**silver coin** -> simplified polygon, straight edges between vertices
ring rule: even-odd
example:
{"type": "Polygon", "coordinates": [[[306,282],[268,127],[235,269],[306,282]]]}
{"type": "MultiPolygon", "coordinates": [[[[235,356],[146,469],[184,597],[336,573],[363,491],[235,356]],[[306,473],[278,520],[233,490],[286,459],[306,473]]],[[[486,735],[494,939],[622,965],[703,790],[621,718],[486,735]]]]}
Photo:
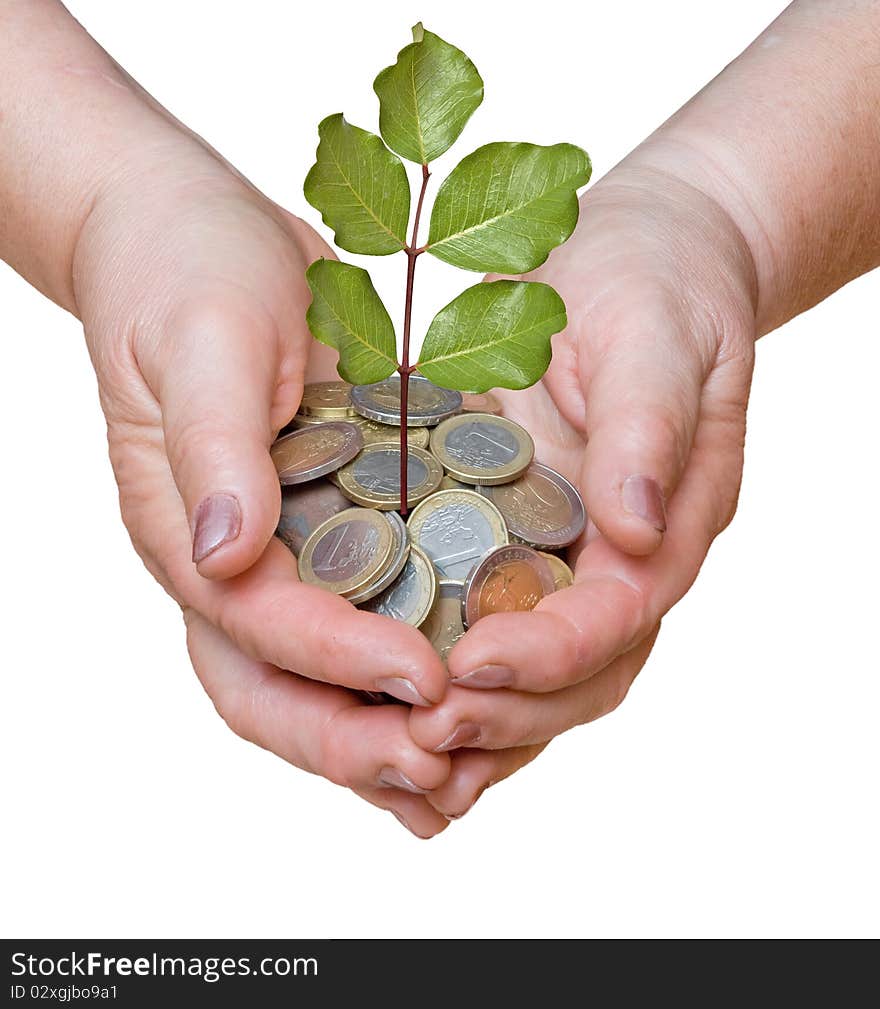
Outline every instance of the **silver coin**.
{"type": "Polygon", "coordinates": [[[572,544],[583,531],[586,519],[584,504],[576,488],[558,472],[540,463],[532,463],[523,475],[511,483],[498,486],[481,486],[475,489],[496,505],[506,521],[510,534],[527,544],[544,548],[559,548],[572,544]]]}
{"type": "MultiPolygon", "coordinates": [[[[435,385],[422,376],[414,375],[409,379],[408,394],[408,424],[414,427],[432,426],[460,411],[462,402],[461,394],[435,385]]],[[[362,416],[386,424],[400,426],[401,420],[400,394],[401,390],[400,376],[396,374],[383,381],[375,384],[355,386],[351,393],[351,401],[356,412],[362,416]]]]}
{"type": "Polygon", "coordinates": [[[408,559],[400,575],[382,594],[378,595],[365,604],[362,608],[417,627],[421,625],[427,617],[435,602],[437,593],[437,581],[432,563],[424,553],[414,546],[410,551],[408,559]]]}
{"type": "Polygon", "coordinates": [[[360,430],[356,425],[340,421],[332,421],[295,430],[277,439],[272,446],[270,452],[282,485],[298,484],[324,476],[344,465],[356,456],[363,446],[363,438],[360,430]]]}
{"type": "Polygon", "coordinates": [[[316,528],[333,515],[350,507],[351,503],[334,485],[325,479],[319,479],[300,485],[282,488],[281,513],[275,535],[297,556],[307,538],[316,528]]]}
{"type": "Polygon", "coordinates": [[[374,582],[364,587],[364,589],[348,596],[349,601],[355,604],[365,602],[382,593],[396,580],[401,573],[407,561],[410,551],[410,544],[406,527],[400,516],[395,512],[383,512],[382,516],[390,525],[394,541],[389,565],[374,582]]]}
{"type": "Polygon", "coordinates": [[[499,510],[471,490],[447,490],[433,494],[414,509],[408,524],[410,539],[432,560],[440,578],[463,581],[474,566],[489,550],[508,543],[507,529],[499,510]]]}

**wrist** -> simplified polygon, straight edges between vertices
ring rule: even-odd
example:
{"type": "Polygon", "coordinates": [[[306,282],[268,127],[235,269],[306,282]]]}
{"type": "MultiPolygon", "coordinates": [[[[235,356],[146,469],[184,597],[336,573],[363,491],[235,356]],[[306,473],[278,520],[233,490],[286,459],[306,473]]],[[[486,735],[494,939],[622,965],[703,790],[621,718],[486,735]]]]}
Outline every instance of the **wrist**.
{"type": "Polygon", "coordinates": [[[138,86],[100,48],[58,2],[48,0],[9,3],[0,26],[0,95],[4,111],[0,119],[0,202],[0,256],[43,293],[74,314],[78,314],[72,276],[79,237],[102,192],[164,131],[180,132],[138,86]]]}

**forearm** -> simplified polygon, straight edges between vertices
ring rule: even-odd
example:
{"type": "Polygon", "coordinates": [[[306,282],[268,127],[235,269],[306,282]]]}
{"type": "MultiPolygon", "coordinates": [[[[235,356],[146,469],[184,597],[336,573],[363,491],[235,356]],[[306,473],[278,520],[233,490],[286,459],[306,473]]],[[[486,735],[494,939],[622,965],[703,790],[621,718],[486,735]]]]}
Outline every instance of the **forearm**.
{"type": "Polygon", "coordinates": [[[624,165],[648,166],[670,172],[711,196],[731,215],[750,247],[757,276],[756,312],[758,333],[765,333],[813,305],[850,280],[880,264],[880,1],[870,0],[830,3],[821,0],[797,0],[737,59],[628,158],[624,165]]]}
{"type": "Polygon", "coordinates": [[[112,181],[142,170],[147,161],[153,163],[180,133],[173,121],[126,75],[56,0],[0,0],[0,256],[37,288],[68,310],[77,312],[72,277],[77,238],[95,202],[112,181]]]}

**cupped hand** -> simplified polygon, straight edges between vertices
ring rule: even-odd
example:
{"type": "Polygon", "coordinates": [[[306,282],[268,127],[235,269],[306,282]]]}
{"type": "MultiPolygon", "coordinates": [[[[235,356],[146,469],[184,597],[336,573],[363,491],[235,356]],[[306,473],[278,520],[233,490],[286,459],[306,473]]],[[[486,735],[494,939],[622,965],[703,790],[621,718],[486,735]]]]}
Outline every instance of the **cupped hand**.
{"type": "MultiPolygon", "coordinates": [[[[733,516],[741,477],[746,408],[753,364],[755,329],[754,267],[744,239],[719,204],[668,173],[624,163],[585,196],[576,234],[533,277],[555,285],[568,305],[568,329],[554,338],[552,363],[542,382],[525,392],[496,391],[506,414],[534,435],[537,459],[559,470],[580,488],[590,519],[585,535],[568,552],[576,583],[542,600],[533,612],[491,615],[476,622],[448,656],[452,685],[441,704],[411,713],[413,739],[429,752],[538,747],[567,729],[611,712],[623,699],[650,652],[661,618],[692,584],[711,543],[733,516]]],[[[493,779],[489,773],[476,783],[474,794],[493,779]]]]}
{"type": "Polygon", "coordinates": [[[308,263],[330,252],[309,227],[271,203],[201,144],[180,132],[172,144],[139,151],[144,162],[120,172],[102,188],[78,240],[74,268],[76,298],[97,375],[123,517],[135,547],[149,569],[187,613],[194,661],[216,706],[233,727],[288,759],[362,790],[397,781],[402,791],[437,787],[449,774],[449,757],[422,754],[409,738],[402,708],[366,707],[349,688],[385,691],[417,706],[439,701],[447,687],[447,673],[426,640],[415,629],[354,608],[348,601],[298,581],[296,559],[273,535],[280,508],[279,481],[268,450],[275,433],[296,412],[304,381],[323,366],[304,324],[309,295],[303,274],[308,263]],[[231,662],[206,672],[218,641],[234,643],[231,662]]]}

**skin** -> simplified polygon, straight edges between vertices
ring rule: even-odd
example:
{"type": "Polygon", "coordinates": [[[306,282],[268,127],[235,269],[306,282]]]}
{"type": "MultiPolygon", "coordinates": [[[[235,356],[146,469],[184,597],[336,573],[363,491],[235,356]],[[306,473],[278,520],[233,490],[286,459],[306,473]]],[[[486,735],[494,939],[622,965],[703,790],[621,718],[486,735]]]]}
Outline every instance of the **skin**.
{"type": "Polygon", "coordinates": [[[544,380],[527,392],[497,392],[506,413],[535,436],[536,456],[578,483],[592,522],[570,553],[576,584],[544,600],[532,614],[496,614],[477,623],[451,652],[448,674],[420,633],[297,581],[296,560],[273,536],[280,496],[268,449],[275,432],[295,412],[304,382],[333,376],[333,354],[312,342],[305,328],[305,265],[330,251],[310,227],[267,199],[138,87],[53,0],[0,0],[0,254],[38,289],[81,319],[98,379],[124,522],[146,566],[182,607],[193,666],[220,713],[237,733],[391,811],[418,837],[433,836],[470,808],[485,788],[530,762],[556,734],[612,711],[623,699],[650,652],[661,618],[690,587],[712,541],[736,511],[755,340],[880,261],[880,2],[796,2],[731,66],[584,196],[577,233],[534,276],[552,283],[566,300],[570,326],[555,338],[553,362],[544,380]],[[218,494],[237,503],[238,532],[193,562],[193,534],[202,501],[218,494]],[[350,688],[382,689],[389,677],[416,705],[367,706],[350,688]],[[488,666],[499,688],[480,690],[474,672],[488,666]],[[448,749],[457,726],[480,736],[448,749]]]}

